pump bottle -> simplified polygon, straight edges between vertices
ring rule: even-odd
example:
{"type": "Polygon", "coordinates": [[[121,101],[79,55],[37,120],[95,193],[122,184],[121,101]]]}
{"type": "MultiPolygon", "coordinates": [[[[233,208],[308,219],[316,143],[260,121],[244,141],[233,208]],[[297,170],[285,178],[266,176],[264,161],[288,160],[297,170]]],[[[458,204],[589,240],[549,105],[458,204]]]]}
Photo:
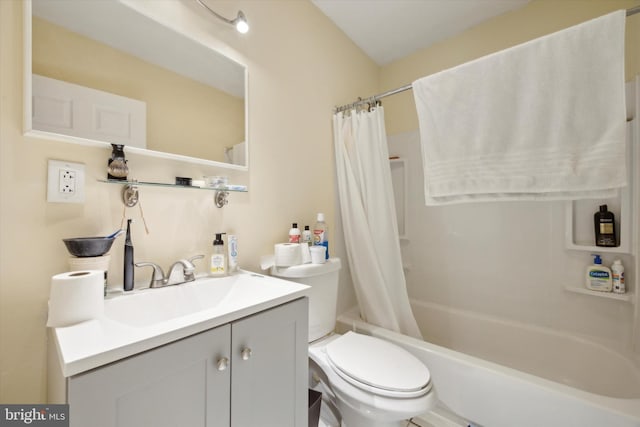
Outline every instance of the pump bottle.
{"type": "Polygon", "coordinates": [[[213,251],[210,260],[210,276],[216,277],[225,276],[227,273],[227,256],[222,238],[222,234],[227,234],[225,233],[216,233],[215,241],[214,239],[213,244],[213,251]]]}
{"type": "Polygon", "coordinates": [[[600,255],[593,254],[594,258],[593,264],[587,268],[586,275],[586,282],[585,284],[588,289],[596,291],[608,292],[612,292],[612,276],[611,269],[603,265],[600,255]]]}

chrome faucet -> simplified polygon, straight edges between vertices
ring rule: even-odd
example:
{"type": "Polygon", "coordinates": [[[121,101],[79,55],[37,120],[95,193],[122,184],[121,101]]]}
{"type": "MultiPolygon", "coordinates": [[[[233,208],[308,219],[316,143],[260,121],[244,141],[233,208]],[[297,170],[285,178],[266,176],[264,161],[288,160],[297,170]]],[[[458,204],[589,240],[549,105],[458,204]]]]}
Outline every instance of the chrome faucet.
{"type": "Polygon", "coordinates": [[[134,264],[137,267],[142,267],[149,266],[153,268],[153,271],[149,288],[157,288],[172,285],[176,285],[196,280],[195,279],[195,266],[192,261],[204,258],[204,255],[197,255],[188,259],[182,259],[173,263],[169,270],[168,275],[165,275],[163,269],[155,263],[151,262],[142,262],[134,264]],[[182,268],[183,274],[183,280],[175,283],[169,283],[170,279],[175,268],[182,268]]]}

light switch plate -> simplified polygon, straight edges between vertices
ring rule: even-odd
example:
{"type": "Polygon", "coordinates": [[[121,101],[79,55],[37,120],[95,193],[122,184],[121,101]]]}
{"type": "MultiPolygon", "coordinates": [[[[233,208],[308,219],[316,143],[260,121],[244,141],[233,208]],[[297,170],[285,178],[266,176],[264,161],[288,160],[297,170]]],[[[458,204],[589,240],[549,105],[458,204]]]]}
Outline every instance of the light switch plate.
{"type": "Polygon", "coordinates": [[[85,164],[54,160],[48,160],[47,201],[57,203],[84,203],[85,197],[84,192],[85,182],[85,164]]]}

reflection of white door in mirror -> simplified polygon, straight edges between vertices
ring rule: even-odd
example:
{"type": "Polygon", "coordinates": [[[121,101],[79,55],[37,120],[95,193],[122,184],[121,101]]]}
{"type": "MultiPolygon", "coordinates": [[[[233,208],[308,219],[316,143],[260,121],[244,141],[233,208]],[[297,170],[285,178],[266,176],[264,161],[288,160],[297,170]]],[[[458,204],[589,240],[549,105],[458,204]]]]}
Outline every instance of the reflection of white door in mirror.
{"type": "MultiPolygon", "coordinates": [[[[129,150],[154,156],[235,169],[246,169],[248,151],[246,89],[246,68],[206,46],[144,15],[121,1],[113,0],[94,1],[78,0],[25,0],[25,125],[25,133],[46,138],[100,146],[112,143],[125,144],[129,150]],[[100,95],[102,109],[99,113],[92,107],[83,112],[74,111],[68,101],[78,96],[55,89],[56,96],[43,98],[38,75],[57,81],[56,85],[100,95]],[[76,127],[75,113],[90,120],[83,130],[65,131],[70,119],[76,127]],[[144,125],[138,128],[139,116],[144,125]]],[[[178,1],[170,7],[188,9],[178,1]]]]}
{"type": "Polygon", "coordinates": [[[33,125],[34,129],[82,138],[109,141],[115,144],[123,144],[130,147],[146,148],[146,106],[144,102],[34,74],[32,78],[33,101],[32,108],[33,125]]]}

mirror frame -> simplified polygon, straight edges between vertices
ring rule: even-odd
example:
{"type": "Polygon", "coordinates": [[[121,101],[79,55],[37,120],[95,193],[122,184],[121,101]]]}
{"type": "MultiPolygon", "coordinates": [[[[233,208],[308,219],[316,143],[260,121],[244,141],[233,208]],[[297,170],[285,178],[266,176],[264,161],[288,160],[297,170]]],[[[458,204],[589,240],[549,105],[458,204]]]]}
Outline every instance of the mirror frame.
{"type": "MultiPolygon", "coordinates": [[[[23,0],[23,132],[24,136],[79,144],[89,146],[111,149],[111,144],[107,142],[66,135],[33,129],[32,116],[33,112],[32,105],[32,45],[33,41],[32,34],[32,0],[23,0]]],[[[170,153],[135,147],[125,147],[128,152],[159,158],[174,160],[195,164],[227,169],[245,171],[249,170],[249,149],[250,141],[249,134],[248,69],[247,65],[229,57],[208,46],[204,45],[206,48],[244,67],[244,128],[246,145],[245,146],[245,165],[240,165],[170,153]]],[[[169,27],[169,29],[201,45],[203,44],[192,37],[173,28],[169,27]]],[[[167,26],[152,17],[144,15],[148,18],[163,26],[167,26]]],[[[143,14],[137,10],[132,9],[133,12],[143,14]]]]}

